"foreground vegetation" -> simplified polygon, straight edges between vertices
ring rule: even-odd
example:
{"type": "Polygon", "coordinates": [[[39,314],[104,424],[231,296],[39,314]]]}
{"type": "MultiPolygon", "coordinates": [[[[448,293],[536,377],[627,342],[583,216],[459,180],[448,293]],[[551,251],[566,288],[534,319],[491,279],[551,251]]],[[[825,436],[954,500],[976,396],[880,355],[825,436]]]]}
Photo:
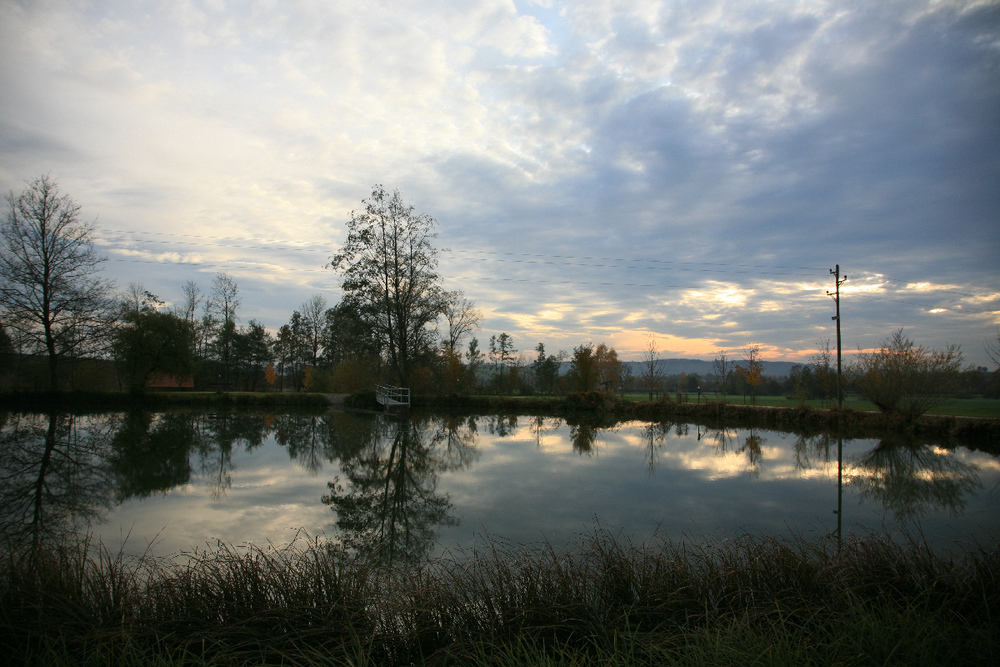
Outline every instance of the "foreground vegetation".
{"type": "Polygon", "coordinates": [[[600,530],[566,553],[549,547],[487,542],[473,552],[405,568],[354,559],[331,545],[303,539],[287,547],[245,550],[224,545],[174,561],[126,557],[83,542],[6,553],[0,581],[0,651],[25,664],[191,664],[410,665],[617,664],[986,665],[1000,662],[1000,549],[997,544],[974,547],[954,559],[937,556],[918,541],[900,543],[878,535],[816,543],[749,536],[699,545],[655,542],[639,546],[600,530]]]}

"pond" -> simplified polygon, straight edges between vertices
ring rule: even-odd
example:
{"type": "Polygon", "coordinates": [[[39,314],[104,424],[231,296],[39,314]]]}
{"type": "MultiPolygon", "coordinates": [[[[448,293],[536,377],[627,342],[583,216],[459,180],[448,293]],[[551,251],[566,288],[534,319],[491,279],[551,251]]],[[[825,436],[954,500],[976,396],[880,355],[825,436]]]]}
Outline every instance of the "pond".
{"type": "Polygon", "coordinates": [[[962,448],[951,450],[901,437],[882,440],[841,440],[748,429],[712,429],[692,424],[620,423],[612,427],[542,417],[418,415],[406,420],[360,413],[288,414],[181,412],[83,415],[0,414],[0,528],[7,539],[87,533],[111,550],[169,556],[226,543],[237,546],[287,543],[302,533],[341,542],[348,548],[416,561],[444,553],[459,554],[491,540],[567,545],[599,527],[640,542],[655,534],[675,540],[701,541],[749,532],[819,538],[841,530],[844,536],[872,531],[923,536],[936,550],[950,550],[972,541],[991,542],[1000,536],[1000,460],[994,455],[962,448]]]}

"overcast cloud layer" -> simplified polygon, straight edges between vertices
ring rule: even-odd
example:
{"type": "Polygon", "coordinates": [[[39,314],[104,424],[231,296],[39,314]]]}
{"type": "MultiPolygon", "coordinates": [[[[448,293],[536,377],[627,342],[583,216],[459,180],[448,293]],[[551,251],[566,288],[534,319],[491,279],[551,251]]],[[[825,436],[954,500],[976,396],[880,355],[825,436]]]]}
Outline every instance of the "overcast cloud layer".
{"type": "Polygon", "coordinates": [[[16,192],[39,174],[50,174],[98,225],[107,274],[122,286],[137,280],[169,302],[180,298],[183,281],[196,279],[206,291],[220,269],[236,277],[243,301],[240,316],[276,328],[316,291],[337,302],[339,278],[323,267],[346,234],[344,222],[379,182],[439,221],[440,268],[448,289],[462,289],[485,313],[480,340],[505,330],[524,351],[543,341],[550,352],[601,340],[636,360],[651,332],[663,357],[702,357],[759,341],[767,359],[805,359],[834,334],[831,269],[838,264],[848,276],[843,301],[844,349],[868,348],[899,327],[924,346],[961,344],[969,362],[987,365],[983,341],[998,336],[1000,302],[1000,3],[970,1],[613,1],[316,2],[311,0],[133,2],[0,0],[0,190],[16,192]]]}

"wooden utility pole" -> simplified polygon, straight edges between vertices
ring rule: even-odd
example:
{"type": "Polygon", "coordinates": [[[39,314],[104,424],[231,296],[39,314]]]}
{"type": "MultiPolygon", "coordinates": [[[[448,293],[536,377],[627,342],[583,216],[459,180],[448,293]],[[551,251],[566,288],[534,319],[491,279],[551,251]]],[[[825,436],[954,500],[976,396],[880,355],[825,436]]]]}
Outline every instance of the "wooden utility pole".
{"type": "Polygon", "coordinates": [[[835,292],[827,291],[827,294],[834,298],[836,305],[836,315],[830,319],[836,320],[837,344],[837,390],[838,408],[843,408],[842,369],[842,350],[841,327],[840,300],[840,287],[847,279],[846,275],[841,278],[838,264],[835,269],[830,270],[830,274],[835,276],[835,292]]]}

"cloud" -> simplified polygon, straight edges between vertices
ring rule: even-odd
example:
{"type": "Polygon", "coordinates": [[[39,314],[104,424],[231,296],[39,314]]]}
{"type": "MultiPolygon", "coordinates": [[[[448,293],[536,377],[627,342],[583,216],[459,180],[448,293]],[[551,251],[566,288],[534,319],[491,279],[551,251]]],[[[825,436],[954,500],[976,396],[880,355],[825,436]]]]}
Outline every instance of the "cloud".
{"type": "MultiPolygon", "coordinates": [[[[527,3],[481,0],[455,8],[438,2],[352,4],[299,1],[232,6],[221,3],[91,4],[54,1],[42,4],[8,2],[0,5],[0,187],[14,191],[38,173],[49,173],[106,229],[304,242],[333,249],[345,234],[343,222],[376,182],[401,189],[405,198],[439,220],[443,275],[490,313],[482,335],[503,331],[568,349],[586,340],[628,341],[649,330],[692,354],[757,338],[782,350],[810,349],[831,332],[828,269],[839,263],[852,280],[844,287],[850,348],[905,324],[917,340],[977,348],[996,324],[1000,143],[1000,7],[991,2],[621,2],[527,3]],[[897,282],[955,286],[916,297],[872,278],[877,273],[897,282]]],[[[206,276],[229,261],[258,301],[245,301],[274,327],[288,318],[287,308],[318,289],[337,299],[337,276],[322,272],[323,256],[269,248],[233,253],[206,243],[200,254],[206,276]]],[[[142,271],[164,284],[146,286],[166,297],[190,276],[190,266],[142,271]]],[[[148,244],[146,255],[185,257],[190,248],[148,244]]],[[[138,265],[120,261],[114,274],[124,285],[138,265]]]]}

